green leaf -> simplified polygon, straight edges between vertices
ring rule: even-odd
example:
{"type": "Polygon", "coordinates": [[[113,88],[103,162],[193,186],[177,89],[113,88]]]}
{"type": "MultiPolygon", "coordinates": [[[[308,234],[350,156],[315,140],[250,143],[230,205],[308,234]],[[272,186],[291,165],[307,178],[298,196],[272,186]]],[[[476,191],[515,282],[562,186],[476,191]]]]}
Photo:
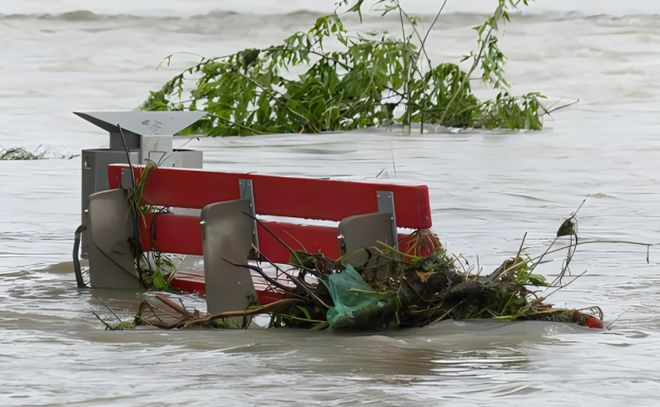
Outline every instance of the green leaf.
{"type": "Polygon", "coordinates": [[[566,236],[577,236],[577,222],[574,216],[570,217],[563,222],[559,228],[556,233],[557,237],[566,236]]]}

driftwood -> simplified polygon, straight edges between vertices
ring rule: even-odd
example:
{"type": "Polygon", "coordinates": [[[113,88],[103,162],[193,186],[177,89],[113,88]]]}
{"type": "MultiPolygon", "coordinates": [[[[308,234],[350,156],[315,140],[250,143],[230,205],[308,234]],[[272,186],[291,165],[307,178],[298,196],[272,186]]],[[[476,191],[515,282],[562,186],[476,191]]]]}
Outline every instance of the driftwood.
{"type": "Polygon", "coordinates": [[[190,311],[182,304],[178,304],[163,294],[159,293],[154,296],[161,303],[166,306],[166,310],[154,307],[149,301],[143,301],[135,318],[135,325],[147,325],[165,329],[188,328],[201,328],[218,327],[217,321],[227,320],[234,318],[242,318],[241,327],[245,328],[249,323],[252,316],[261,314],[270,313],[297,303],[301,303],[302,300],[293,298],[280,300],[266,305],[247,308],[245,310],[229,311],[211,314],[202,315],[196,310],[190,311]]]}

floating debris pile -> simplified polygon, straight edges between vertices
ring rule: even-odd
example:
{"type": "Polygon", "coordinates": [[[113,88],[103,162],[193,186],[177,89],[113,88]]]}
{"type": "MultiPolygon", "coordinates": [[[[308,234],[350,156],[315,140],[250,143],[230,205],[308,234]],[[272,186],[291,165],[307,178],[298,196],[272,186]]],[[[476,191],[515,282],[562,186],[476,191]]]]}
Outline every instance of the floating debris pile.
{"type": "MultiPolygon", "coordinates": [[[[283,295],[283,299],[267,305],[260,305],[254,302],[242,310],[205,315],[192,311],[160,294],[155,296],[161,306],[145,300],[135,318],[135,325],[148,325],[167,329],[197,327],[225,327],[246,328],[255,315],[270,314],[270,327],[345,330],[387,330],[425,326],[447,319],[461,320],[483,318],[507,320],[537,320],[572,323],[593,328],[602,328],[603,313],[599,307],[580,309],[554,308],[540,292],[544,289],[557,290],[573,282],[579,275],[564,285],[562,280],[577,246],[576,220],[572,217],[562,224],[553,243],[561,236],[570,236],[570,242],[565,248],[567,256],[558,277],[551,283],[533,271],[551,250],[552,245],[540,256],[532,258],[522,253],[522,243],[519,252],[487,276],[473,273],[461,257],[449,255],[434,235],[427,231],[417,231],[404,251],[382,244],[364,249],[360,254],[361,262],[350,262],[358,256],[353,253],[337,260],[330,259],[319,253],[314,254],[291,251],[291,264],[287,270],[273,264],[280,274],[289,279],[290,285],[277,284],[283,295]],[[163,313],[162,303],[168,311],[163,313]]],[[[262,267],[249,265],[250,269],[268,278],[262,267]]]]}

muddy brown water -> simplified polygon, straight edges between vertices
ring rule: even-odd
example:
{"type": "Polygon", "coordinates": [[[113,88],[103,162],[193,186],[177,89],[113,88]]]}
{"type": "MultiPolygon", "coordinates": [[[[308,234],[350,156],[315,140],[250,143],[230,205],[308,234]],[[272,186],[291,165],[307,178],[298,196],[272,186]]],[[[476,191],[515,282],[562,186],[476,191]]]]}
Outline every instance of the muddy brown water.
{"type": "MultiPolygon", "coordinates": [[[[652,247],[647,265],[645,248],[620,245],[582,246],[571,269],[585,276],[550,298],[555,305],[575,307],[601,305],[611,328],[603,332],[552,323],[448,322],[409,331],[342,335],[280,330],[106,332],[91,312],[107,313],[102,302],[128,318],[143,294],[77,290],[69,264],[73,233],[79,222],[80,159],[52,160],[0,163],[0,405],[218,405],[530,405],[655,405],[660,386],[660,252],[652,247]]],[[[660,19],[655,2],[638,1],[584,3],[540,1],[508,27],[503,43],[511,58],[508,69],[514,92],[538,90],[548,95],[550,103],[580,99],[578,105],[555,113],[542,132],[441,131],[407,135],[396,129],[365,130],[353,133],[193,140],[187,146],[204,150],[206,168],[288,175],[428,184],[430,188],[434,229],[449,249],[490,270],[515,251],[526,231],[531,253],[539,253],[563,220],[590,194],[578,217],[582,237],[660,243],[660,46],[660,19]]],[[[125,2],[89,2],[90,13],[60,14],[81,8],[78,2],[9,2],[6,14],[23,13],[18,16],[0,16],[2,59],[0,63],[0,145],[35,147],[42,144],[58,154],[103,145],[105,136],[69,113],[74,110],[125,110],[137,106],[148,91],[196,58],[182,54],[172,66],[153,70],[163,57],[177,50],[215,56],[247,46],[263,46],[312,23],[317,11],[286,14],[305,6],[299,2],[286,6],[257,2],[262,15],[247,12],[249,2],[231,2],[224,8],[199,0],[184,9],[178,2],[147,2],[141,7],[125,2]]],[[[460,12],[484,11],[477,6],[456,7],[431,34],[433,58],[455,60],[474,44],[470,27],[483,16],[460,12]]],[[[396,20],[366,20],[367,27],[397,30],[396,20]]],[[[561,265],[559,257],[541,270],[551,277],[561,265]]],[[[430,2],[416,2],[411,7],[425,11],[430,2]]],[[[200,298],[188,297],[190,305],[204,306],[200,298]]]]}

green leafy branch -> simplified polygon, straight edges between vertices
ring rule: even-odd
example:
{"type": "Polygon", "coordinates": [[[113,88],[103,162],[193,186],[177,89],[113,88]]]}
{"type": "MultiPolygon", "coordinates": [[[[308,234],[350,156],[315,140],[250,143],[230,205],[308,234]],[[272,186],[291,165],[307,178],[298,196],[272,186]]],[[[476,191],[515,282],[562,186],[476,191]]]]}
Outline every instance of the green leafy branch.
{"type": "MultiPolygon", "coordinates": [[[[397,11],[401,24],[401,37],[397,38],[384,34],[350,34],[337,13],[318,18],[309,31],[293,33],[280,44],[261,49],[246,49],[233,54],[215,58],[202,58],[199,63],[172,78],[159,90],[153,91],[142,106],[143,110],[204,110],[209,114],[191,130],[214,136],[247,135],[274,133],[316,133],[324,131],[346,131],[364,127],[385,126],[398,123],[409,129],[412,123],[431,124],[452,127],[527,129],[542,129],[542,115],[547,113],[539,101],[542,95],[535,92],[519,97],[512,96],[505,90],[508,86],[503,69],[506,58],[498,45],[496,34],[501,24],[509,20],[509,10],[529,0],[499,0],[493,15],[476,28],[478,51],[465,56],[473,61],[467,73],[454,63],[442,63],[434,66],[426,51],[426,44],[430,31],[438,20],[446,2],[442,6],[426,33],[419,32],[417,20],[406,12],[397,0],[380,0],[375,2],[383,15],[397,11]],[[469,79],[478,67],[482,72],[481,79],[500,91],[494,100],[480,101],[472,92],[469,79]]],[[[348,10],[362,16],[363,0],[351,4],[348,10]]],[[[338,4],[348,6],[348,0],[338,4]]]]}

